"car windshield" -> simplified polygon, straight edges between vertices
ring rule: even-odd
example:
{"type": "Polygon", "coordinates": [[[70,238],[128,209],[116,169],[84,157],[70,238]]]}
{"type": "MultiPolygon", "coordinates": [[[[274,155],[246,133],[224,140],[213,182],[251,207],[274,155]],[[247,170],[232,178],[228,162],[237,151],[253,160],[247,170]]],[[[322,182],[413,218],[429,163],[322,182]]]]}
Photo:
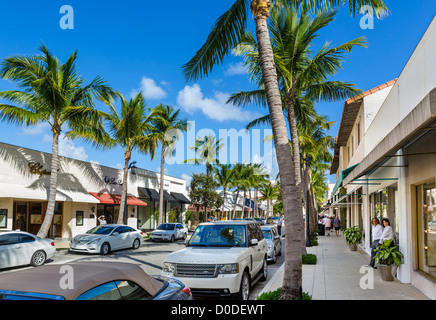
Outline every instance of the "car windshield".
{"type": "Polygon", "coordinates": [[[262,230],[262,234],[263,233],[265,239],[270,240],[272,239],[272,234],[271,230],[262,230]]]}
{"type": "Polygon", "coordinates": [[[88,234],[96,234],[105,235],[111,233],[114,228],[113,226],[109,226],[101,225],[93,228],[86,232],[88,234]]]}
{"type": "Polygon", "coordinates": [[[200,225],[196,230],[190,239],[187,245],[190,246],[213,247],[246,247],[246,230],[244,225],[200,225]]]}
{"type": "Polygon", "coordinates": [[[170,224],[166,223],[167,224],[162,224],[156,229],[165,230],[174,230],[175,226],[174,224],[170,224]]]}

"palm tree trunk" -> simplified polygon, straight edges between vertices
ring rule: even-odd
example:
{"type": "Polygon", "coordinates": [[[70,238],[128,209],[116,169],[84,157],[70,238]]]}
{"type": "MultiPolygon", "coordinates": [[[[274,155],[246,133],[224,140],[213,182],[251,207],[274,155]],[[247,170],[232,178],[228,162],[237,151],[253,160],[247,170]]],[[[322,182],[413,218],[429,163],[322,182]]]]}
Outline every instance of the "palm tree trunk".
{"type": "Polygon", "coordinates": [[[237,190],[237,192],[235,201],[233,211],[232,219],[234,218],[236,214],[236,209],[237,203],[239,196],[240,188],[238,185],[237,190]]]}
{"type": "Polygon", "coordinates": [[[58,172],[59,160],[58,154],[59,146],[59,138],[60,134],[57,130],[53,129],[52,155],[51,166],[50,184],[47,208],[43,222],[37,234],[40,238],[47,238],[49,230],[52,223],[56,201],[57,183],[58,172]]]}
{"type": "Polygon", "coordinates": [[[252,212],[252,203],[251,192],[251,188],[249,188],[249,204],[248,217],[252,217],[253,213],[252,212]]]}
{"type": "Polygon", "coordinates": [[[246,194],[246,190],[244,190],[243,202],[243,206],[242,211],[241,219],[244,219],[245,214],[245,210],[246,194]]]}
{"type": "Polygon", "coordinates": [[[161,160],[160,173],[159,202],[159,211],[158,226],[162,224],[163,220],[164,198],[164,167],[165,151],[165,147],[163,144],[162,149],[161,160]]]}
{"type": "Polygon", "coordinates": [[[226,193],[226,187],[223,187],[223,201],[222,210],[221,215],[222,213],[222,219],[224,216],[224,209],[225,205],[226,193]]]}
{"type": "MultiPolygon", "coordinates": [[[[297,126],[294,106],[292,101],[288,99],[287,103],[288,115],[288,122],[290,129],[292,147],[293,153],[292,151],[295,180],[297,193],[297,210],[303,214],[302,202],[303,186],[302,187],[301,168],[300,149],[299,145],[297,126]]],[[[305,243],[305,233],[301,231],[301,236],[302,246],[301,248],[302,254],[307,254],[305,243]]],[[[304,231],[304,222],[301,216],[301,222],[300,228],[304,231]]]]}
{"type": "Polygon", "coordinates": [[[293,300],[297,298],[302,299],[302,277],[301,234],[300,226],[301,212],[297,212],[297,199],[294,173],[292,168],[289,164],[292,160],[292,155],[289,146],[285,119],[283,114],[281,97],[278,85],[277,75],[269,33],[266,19],[269,15],[269,11],[268,7],[273,6],[269,0],[265,1],[255,0],[251,4],[251,8],[255,18],[258,47],[260,63],[264,82],[274,139],[280,176],[284,215],[285,222],[284,227],[286,235],[285,254],[285,266],[283,284],[280,299],[285,300],[293,300]]]}
{"type": "Polygon", "coordinates": [[[123,181],[121,197],[120,202],[120,208],[117,221],[118,224],[126,224],[127,214],[126,209],[127,211],[127,192],[129,163],[130,159],[130,154],[126,151],[125,158],[125,162],[123,174],[123,181]]]}

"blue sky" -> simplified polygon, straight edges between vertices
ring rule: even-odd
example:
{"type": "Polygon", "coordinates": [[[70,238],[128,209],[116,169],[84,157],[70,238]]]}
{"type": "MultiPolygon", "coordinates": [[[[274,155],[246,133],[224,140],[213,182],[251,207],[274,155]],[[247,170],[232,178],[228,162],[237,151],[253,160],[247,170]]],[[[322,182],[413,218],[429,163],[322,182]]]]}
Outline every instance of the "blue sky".
{"type": "MultiPolygon", "coordinates": [[[[186,83],[181,68],[203,44],[214,22],[234,2],[229,0],[213,1],[121,1],[46,0],[42,2],[26,1],[2,3],[0,14],[0,59],[15,55],[32,55],[37,53],[37,48],[43,42],[61,61],[65,61],[74,50],[78,50],[78,67],[81,75],[88,81],[99,74],[127,97],[142,90],[146,98],[147,106],[152,107],[160,103],[169,104],[181,109],[182,116],[195,124],[194,134],[210,131],[219,137],[219,130],[242,130],[249,120],[265,113],[264,109],[254,108],[237,109],[224,103],[228,96],[236,91],[253,89],[241,64],[242,59],[231,55],[206,78],[197,82],[186,83]],[[64,14],[60,13],[62,5],[70,5],[74,10],[74,30],[63,30],[59,23],[64,14]]],[[[352,82],[360,89],[367,90],[398,77],[407,61],[436,12],[436,2],[432,0],[385,0],[391,12],[384,20],[375,20],[373,29],[362,29],[359,24],[362,15],[351,18],[347,7],[339,10],[335,20],[321,35],[319,42],[331,41],[334,46],[364,35],[367,39],[368,48],[357,48],[349,55],[335,79],[352,82]]],[[[0,122],[0,141],[11,144],[51,153],[50,129],[44,126],[23,128],[0,122]]],[[[120,149],[101,152],[82,142],[61,140],[61,155],[88,161],[94,161],[106,166],[119,167],[123,162],[123,155],[120,149]]],[[[271,150],[262,143],[257,149],[245,151],[242,147],[247,142],[228,150],[229,154],[237,152],[240,161],[249,158],[253,161],[264,159],[267,163],[272,157],[271,150]]],[[[332,136],[336,136],[342,112],[343,102],[317,104],[318,111],[336,122],[331,131],[332,136]]],[[[204,172],[204,167],[166,163],[166,174],[187,179],[193,172],[204,172]]],[[[159,171],[159,153],[153,162],[148,155],[135,154],[133,158],[139,167],[155,171],[159,171]]],[[[0,91],[13,88],[8,81],[0,80],[0,91]]],[[[261,138],[268,133],[266,126],[256,132],[261,138]]],[[[185,149],[188,144],[189,136],[184,136],[185,149]]],[[[258,144],[252,135],[250,143],[258,144]]],[[[272,174],[276,174],[276,168],[273,164],[272,174]]],[[[253,27],[251,19],[248,24],[253,27]]]]}

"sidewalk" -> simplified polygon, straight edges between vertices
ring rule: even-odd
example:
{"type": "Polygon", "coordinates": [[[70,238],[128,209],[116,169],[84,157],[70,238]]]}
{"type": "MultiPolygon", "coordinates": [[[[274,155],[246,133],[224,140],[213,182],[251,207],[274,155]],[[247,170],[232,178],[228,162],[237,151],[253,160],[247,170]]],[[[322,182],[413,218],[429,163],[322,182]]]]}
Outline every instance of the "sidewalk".
{"type": "MultiPolygon", "coordinates": [[[[307,253],[311,253],[317,256],[317,265],[303,265],[303,277],[302,282],[303,292],[307,292],[311,295],[313,300],[429,300],[429,298],[421,293],[410,284],[404,284],[396,279],[393,281],[382,281],[377,270],[367,267],[360,272],[361,268],[367,266],[369,262],[369,255],[361,249],[357,251],[350,251],[342,236],[338,237],[332,232],[331,236],[318,236],[318,246],[310,247],[307,248],[307,253]],[[362,277],[368,277],[373,270],[373,274],[374,284],[373,289],[361,289],[360,284],[362,277]]],[[[273,291],[282,286],[283,279],[284,263],[282,266],[259,294],[269,291],[273,291]]]]}

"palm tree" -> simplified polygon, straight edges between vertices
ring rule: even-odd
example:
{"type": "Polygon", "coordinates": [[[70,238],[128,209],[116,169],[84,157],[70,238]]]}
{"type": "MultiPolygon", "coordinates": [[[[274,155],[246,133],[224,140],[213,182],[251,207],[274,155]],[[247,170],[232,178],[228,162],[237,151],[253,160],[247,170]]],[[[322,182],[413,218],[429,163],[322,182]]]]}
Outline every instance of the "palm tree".
{"type": "MultiPolygon", "coordinates": [[[[190,61],[183,66],[186,79],[195,80],[208,74],[214,66],[222,62],[231,49],[241,41],[246,28],[249,8],[254,16],[260,63],[267,99],[275,145],[281,181],[285,218],[286,222],[285,227],[287,245],[286,250],[285,277],[282,290],[281,299],[293,299],[302,297],[302,285],[300,245],[296,251],[292,244],[301,242],[300,230],[294,230],[294,226],[298,226],[299,212],[295,212],[296,204],[296,194],[295,179],[292,168],[288,165],[292,158],[288,142],[286,125],[282,110],[282,105],[276,69],[267,23],[270,8],[275,4],[297,5],[303,9],[323,10],[342,5],[344,1],[328,0],[236,0],[232,5],[216,22],[205,43],[190,61]]],[[[375,14],[379,15],[386,12],[386,7],[381,0],[348,0],[352,15],[364,5],[371,5],[375,14]]]]}
{"type": "Polygon", "coordinates": [[[212,164],[219,164],[218,155],[223,146],[221,139],[216,140],[215,136],[209,135],[202,138],[198,138],[195,143],[194,147],[191,148],[195,150],[195,158],[186,160],[185,159],[184,163],[190,163],[198,165],[199,164],[206,164],[206,174],[210,175],[212,168],[212,164]]]}
{"type": "Polygon", "coordinates": [[[149,122],[156,114],[152,111],[148,113],[142,93],[138,93],[135,97],[127,101],[121,93],[118,93],[121,103],[121,112],[120,114],[112,104],[108,113],[106,114],[105,119],[107,124],[107,128],[85,127],[72,133],[71,136],[75,138],[80,138],[91,143],[97,148],[108,149],[118,146],[122,148],[124,157],[123,180],[119,214],[117,220],[117,224],[126,223],[127,215],[126,217],[127,209],[126,205],[129,164],[133,151],[138,151],[144,153],[150,152],[150,144],[145,135],[147,131],[149,122]]]}
{"type": "Polygon", "coordinates": [[[55,205],[59,163],[59,138],[63,130],[73,132],[89,125],[96,127],[100,126],[103,113],[94,108],[96,99],[109,104],[116,93],[99,75],[88,84],[84,86],[84,79],[77,75],[76,61],[77,57],[77,51],[72,54],[64,64],[60,64],[59,60],[49,52],[44,44],[39,48],[40,54],[33,56],[16,56],[5,59],[2,63],[0,71],[0,77],[16,84],[19,90],[2,91],[0,97],[13,104],[0,104],[0,120],[27,126],[44,122],[49,124],[52,132],[52,151],[50,183],[47,208],[43,222],[37,234],[41,237],[47,237],[49,229],[52,223],[55,205]]]}
{"type": "MultiPolygon", "coordinates": [[[[348,98],[360,93],[352,84],[340,81],[329,81],[328,77],[335,75],[341,67],[345,53],[349,52],[356,46],[363,46],[364,38],[358,38],[333,48],[326,42],[319,51],[314,52],[312,48],[320,30],[326,27],[334,20],[336,12],[319,13],[312,18],[306,11],[298,12],[293,7],[275,8],[272,12],[269,23],[269,27],[272,37],[274,57],[282,96],[283,109],[287,115],[291,138],[293,163],[297,193],[297,210],[301,212],[301,194],[303,190],[301,173],[298,131],[297,123],[305,123],[317,117],[314,106],[314,101],[323,100],[331,102],[348,98]]],[[[256,82],[260,89],[252,92],[241,92],[233,95],[228,101],[238,105],[244,105],[251,102],[264,104],[265,94],[259,60],[256,39],[248,32],[240,45],[233,52],[244,57],[245,64],[248,68],[251,80],[256,82]]],[[[268,122],[271,118],[267,115],[251,122],[246,128],[250,128],[255,124],[268,122]]],[[[305,241],[302,241],[302,252],[305,253],[305,241]]],[[[300,223],[303,229],[303,218],[300,223]]]]}
{"type": "Polygon", "coordinates": [[[236,189],[236,195],[234,203],[233,212],[231,218],[233,219],[235,216],[236,212],[236,208],[239,197],[239,194],[242,188],[244,176],[244,170],[246,169],[246,165],[244,164],[238,163],[233,166],[232,170],[233,172],[232,176],[231,187],[237,188],[236,189]]]}
{"type": "Polygon", "coordinates": [[[155,149],[159,144],[161,147],[160,184],[159,197],[159,211],[158,226],[162,223],[163,218],[164,190],[164,164],[166,155],[171,155],[175,150],[175,143],[179,138],[180,132],[186,132],[188,128],[187,120],[183,119],[180,119],[180,109],[175,111],[173,107],[160,104],[154,108],[151,112],[155,114],[151,119],[150,123],[147,126],[147,131],[146,140],[149,145],[148,150],[153,160],[155,153],[155,149]]]}
{"type": "Polygon", "coordinates": [[[272,215],[271,210],[271,201],[277,199],[278,195],[277,194],[278,190],[277,186],[272,184],[270,180],[268,182],[261,184],[259,191],[260,191],[263,200],[268,202],[267,203],[267,213],[268,215],[272,215]]]}
{"type": "Polygon", "coordinates": [[[223,187],[223,201],[221,213],[224,214],[225,201],[226,197],[226,193],[228,188],[231,184],[233,178],[234,170],[232,170],[231,165],[225,164],[220,164],[215,167],[212,167],[212,169],[215,174],[214,176],[215,180],[219,186],[223,187]]]}

